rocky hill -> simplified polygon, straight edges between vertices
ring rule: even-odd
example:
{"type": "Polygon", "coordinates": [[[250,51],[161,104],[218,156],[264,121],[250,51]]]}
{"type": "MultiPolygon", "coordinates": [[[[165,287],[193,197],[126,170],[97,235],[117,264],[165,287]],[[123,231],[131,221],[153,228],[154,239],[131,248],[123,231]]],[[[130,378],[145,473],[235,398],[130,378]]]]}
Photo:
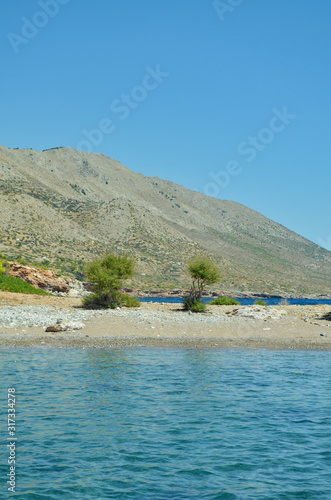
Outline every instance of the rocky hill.
{"type": "Polygon", "coordinates": [[[15,260],[20,255],[33,261],[70,271],[82,270],[84,263],[108,251],[127,251],[137,259],[137,272],[132,286],[187,286],[185,262],[196,253],[206,253],[222,268],[222,289],[227,290],[246,290],[277,294],[331,294],[331,253],[249,208],[235,202],[215,199],[168,181],[135,173],[116,161],[101,154],[91,154],[68,148],[56,148],[40,152],[28,149],[19,150],[0,147],[0,208],[1,214],[0,251],[15,260]]]}

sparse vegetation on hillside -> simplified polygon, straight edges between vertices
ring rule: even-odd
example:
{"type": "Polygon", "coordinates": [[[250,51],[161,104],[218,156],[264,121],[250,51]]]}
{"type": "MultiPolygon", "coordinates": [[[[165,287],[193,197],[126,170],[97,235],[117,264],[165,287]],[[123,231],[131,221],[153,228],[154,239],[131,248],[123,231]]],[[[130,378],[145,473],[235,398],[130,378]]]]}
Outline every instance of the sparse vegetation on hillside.
{"type": "Polygon", "coordinates": [[[138,288],[152,289],[158,286],[180,288],[188,286],[184,264],[195,254],[206,252],[215,263],[222,264],[222,279],[223,289],[283,295],[331,294],[331,253],[244,206],[231,201],[214,199],[161,179],[152,179],[131,171],[119,163],[103,155],[95,155],[67,148],[43,152],[8,149],[0,146],[1,159],[0,170],[0,252],[6,253],[11,260],[17,260],[18,254],[23,254],[27,262],[45,263],[49,267],[82,280],[85,263],[107,253],[133,253],[139,267],[139,272],[135,279],[138,288]]]}
{"type": "Polygon", "coordinates": [[[133,259],[126,255],[109,254],[98,260],[93,261],[87,266],[86,271],[87,277],[94,283],[93,288],[94,293],[88,296],[83,299],[83,306],[90,308],[114,308],[123,306],[130,307],[137,307],[140,305],[139,301],[120,292],[119,290],[123,285],[123,281],[133,276],[135,264],[133,259]]]}

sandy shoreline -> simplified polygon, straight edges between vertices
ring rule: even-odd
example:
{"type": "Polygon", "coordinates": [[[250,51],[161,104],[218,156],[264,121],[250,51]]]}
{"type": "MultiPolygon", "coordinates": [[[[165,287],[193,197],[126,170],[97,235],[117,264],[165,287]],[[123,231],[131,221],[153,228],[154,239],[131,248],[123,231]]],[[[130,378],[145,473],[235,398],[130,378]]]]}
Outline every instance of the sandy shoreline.
{"type": "Polygon", "coordinates": [[[143,303],[139,309],[122,309],[113,311],[97,312],[88,320],[82,320],[85,326],[81,329],[58,332],[45,332],[45,327],[25,324],[10,327],[1,321],[1,313],[8,306],[16,306],[18,311],[31,306],[49,307],[59,315],[67,313],[81,314],[80,299],[65,297],[47,297],[0,292],[0,347],[51,347],[104,348],[143,346],[197,348],[239,348],[331,350],[331,321],[326,315],[331,312],[331,305],[303,306],[293,306],[283,305],[260,308],[244,306],[208,306],[208,314],[191,314],[179,310],[181,304],[143,303]],[[252,313],[262,316],[259,319],[248,317],[252,313]]]}

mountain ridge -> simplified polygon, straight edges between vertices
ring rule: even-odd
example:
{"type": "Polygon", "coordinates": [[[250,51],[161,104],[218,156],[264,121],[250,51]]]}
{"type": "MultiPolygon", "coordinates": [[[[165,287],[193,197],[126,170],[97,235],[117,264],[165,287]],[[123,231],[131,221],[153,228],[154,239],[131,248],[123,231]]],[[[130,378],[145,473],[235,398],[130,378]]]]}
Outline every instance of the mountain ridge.
{"type": "Polygon", "coordinates": [[[108,251],[127,251],[136,258],[138,273],[133,285],[170,287],[188,286],[188,279],[185,270],[186,261],[197,253],[207,253],[221,268],[223,289],[278,294],[287,293],[298,294],[331,293],[331,253],[252,209],[233,201],[216,199],[168,181],[134,172],[119,162],[100,153],[88,153],[69,148],[53,148],[40,152],[29,149],[11,149],[0,146],[0,209],[2,224],[0,232],[0,251],[15,258],[20,254],[54,265],[63,266],[69,261],[72,272],[83,268],[84,263],[108,251]]]}

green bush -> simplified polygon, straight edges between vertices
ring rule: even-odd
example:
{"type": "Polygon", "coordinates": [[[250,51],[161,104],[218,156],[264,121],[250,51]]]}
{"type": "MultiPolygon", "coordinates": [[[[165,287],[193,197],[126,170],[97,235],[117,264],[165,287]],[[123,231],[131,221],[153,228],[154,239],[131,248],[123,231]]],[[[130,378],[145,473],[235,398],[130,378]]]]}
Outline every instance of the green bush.
{"type": "Polygon", "coordinates": [[[202,303],[201,297],[205,286],[215,283],[220,279],[220,272],[217,266],[206,256],[197,256],[192,260],[190,261],[187,267],[188,272],[190,275],[192,280],[192,284],[190,292],[188,296],[184,298],[183,305],[184,310],[190,310],[194,312],[201,312],[206,310],[206,305],[202,303]]]}
{"type": "Polygon", "coordinates": [[[206,304],[203,303],[202,300],[195,300],[193,299],[189,296],[188,296],[184,298],[183,305],[183,309],[188,311],[197,312],[204,312],[206,309],[206,304]]]}
{"type": "Polygon", "coordinates": [[[5,267],[3,265],[2,260],[0,260],[0,275],[2,275],[5,271],[5,267]]]}
{"type": "Polygon", "coordinates": [[[104,257],[89,264],[86,269],[86,273],[89,280],[93,282],[93,293],[83,299],[83,306],[90,308],[113,308],[125,306],[128,307],[138,307],[140,302],[118,291],[122,286],[124,280],[134,275],[134,260],[127,255],[108,254],[104,257]]]}
{"type": "Polygon", "coordinates": [[[220,297],[218,297],[211,302],[209,303],[212,305],[240,305],[240,301],[239,303],[237,300],[224,296],[220,297]]]}
{"type": "Polygon", "coordinates": [[[120,299],[119,294],[109,293],[100,294],[94,293],[83,298],[83,306],[87,308],[94,309],[107,308],[114,309],[117,307],[121,307],[122,303],[120,299]]]}
{"type": "Polygon", "coordinates": [[[122,297],[124,304],[125,307],[131,307],[135,308],[136,307],[140,307],[141,303],[138,299],[128,295],[124,294],[122,294],[122,297]]]}
{"type": "Polygon", "coordinates": [[[267,305],[265,301],[259,300],[258,300],[253,303],[256,305],[265,306],[267,305]]]}
{"type": "Polygon", "coordinates": [[[83,304],[86,308],[95,309],[105,308],[114,309],[118,307],[140,307],[141,302],[140,304],[139,300],[125,294],[121,293],[119,291],[115,291],[111,293],[98,294],[94,293],[87,296],[83,298],[83,304]]]}
{"type": "Polygon", "coordinates": [[[33,286],[20,278],[11,276],[7,276],[1,273],[0,278],[0,290],[16,293],[32,294],[43,295],[51,295],[43,289],[33,287],[33,286]]]}

